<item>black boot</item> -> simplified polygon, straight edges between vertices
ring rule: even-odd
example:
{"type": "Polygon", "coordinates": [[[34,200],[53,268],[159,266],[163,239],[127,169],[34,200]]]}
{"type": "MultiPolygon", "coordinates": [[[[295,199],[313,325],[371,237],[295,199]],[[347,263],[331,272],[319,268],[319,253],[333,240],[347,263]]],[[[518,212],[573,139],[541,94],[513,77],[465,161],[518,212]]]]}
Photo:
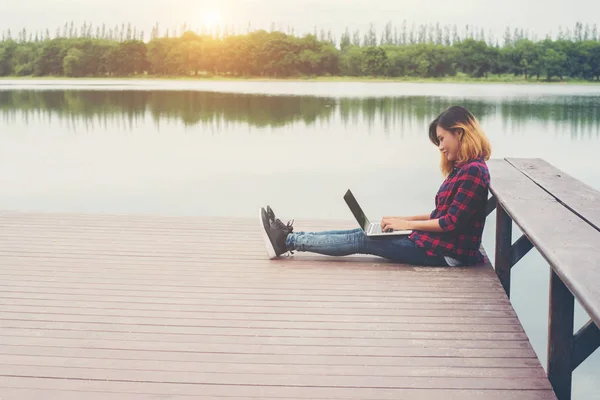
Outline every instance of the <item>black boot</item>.
{"type": "Polygon", "coordinates": [[[267,252],[271,260],[287,252],[286,242],[287,236],[294,230],[290,222],[286,225],[277,219],[271,220],[269,217],[269,213],[264,208],[260,208],[260,222],[267,252]]]}
{"type": "Polygon", "coordinates": [[[280,228],[288,231],[288,234],[293,232],[293,220],[288,222],[287,224],[283,224],[283,223],[280,219],[276,218],[274,212],[271,207],[267,204],[266,210],[267,216],[270,222],[273,223],[277,224],[280,228]]]}

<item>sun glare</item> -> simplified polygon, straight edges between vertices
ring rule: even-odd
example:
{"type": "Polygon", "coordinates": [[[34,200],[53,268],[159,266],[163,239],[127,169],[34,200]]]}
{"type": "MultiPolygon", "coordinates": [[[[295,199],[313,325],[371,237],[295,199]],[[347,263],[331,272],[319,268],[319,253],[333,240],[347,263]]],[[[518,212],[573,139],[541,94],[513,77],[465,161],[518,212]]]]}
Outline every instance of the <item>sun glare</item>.
{"type": "Polygon", "coordinates": [[[220,23],[221,21],[221,16],[219,12],[215,10],[208,11],[210,12],[205,13],[203,20],[204,24],[209,25],[216,25],[220,23]]]}

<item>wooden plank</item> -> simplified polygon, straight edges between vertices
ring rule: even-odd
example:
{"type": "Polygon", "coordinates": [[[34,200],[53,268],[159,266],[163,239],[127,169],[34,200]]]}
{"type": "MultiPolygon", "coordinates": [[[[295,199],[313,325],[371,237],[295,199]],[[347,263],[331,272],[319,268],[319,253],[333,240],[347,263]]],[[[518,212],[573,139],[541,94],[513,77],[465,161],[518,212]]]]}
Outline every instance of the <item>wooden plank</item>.
{"type": "MultiPolygon", "coordinates": [[[[246,219],[240,223],[224,218],[212,224],[202,221],[195,223],[184,223],[165,221],[157,223],[145,223],[141,222],[131,223],[122,223],[118,220],[113,222],[102,220],[96,222],[83,219],[63,220],[57,222],[52,219],[45,220],[37,218],[30,219],[3,217],[2,227],[6,233],[11,230],[18,232],[24,232],[28,230],[34,232],[38,230],[50,229],[62,232],[70,230],[80,230],[92,232],[106,232],[116,230],[127,233],[135,232],[153,234],[160,234],[165,233],[185,236],[202,233],[209,234],[214,233],[224,235],[230,235],[236,233],[248,233],[259,234],[259,221],[246,219]]],[[[346,220],[336,224],[325,224],[315,225],[303,220],[293,225],[296,232],[302,231],[315,232],[326,230],[353,229],[359,228],[356,223],[346,220]]]]}
{"type": "Polygon", "coordinates": [[[331,355],[299,355],[259,354],[209,353],[183,352],[169,352],[149,350],[78,348],[51,347],[41,346],[3,346],[1,354],[5,356],[15,355],[41,357],[60,357],[75,361],[84,358],[114,360],[118,362],[132,360],[147,362],[191,362],[212,364],[258,364],[287,366],[294,365],[354,366],[365,367],[369,366],[424,367],[469,368],[537,368],[543,371],[536,357],[466,357],[442,356],[398,357],[376,356],[366,357],[354,355],[335,356],[331,355]]]}
{"type": "MultiPolygon", "coordinates": [[[[137,394],[123,394],[111,392],[97,392],[81,391],[59,390],[15,389],[11,388],[6,390],[3,394],[3,400],[26,400],[31,399],[36,400],[43,398],[46,400],[78,400],[82,399],[91,400],[105,400],[109,398],[113,400],[146,400],[149,398],[163,398],[161,395],[137,394]]],[[[497,400],[495,399],[508,400],[512,399],[527,400],[538,400],[547,398],[537,392],[526,394],[522,397],[514,397],[523,391],[493,391],[488,394],[486,390],[486,399],[497,400]]],[[[200,399],[215,398],[225,398],[228,400],[244,400],[258,398],[263,399],[274,398],[278,399],[282,397],[265,397],[264,395],[247,397],[248,396],[219,396],[210,394],[199,393],[191,395],[176,395],[164,394],[165,397],[171,400],[196,398],[200,399]]],[[[410,400],[419,399],[427,399],[425,391],[410,389],[395,390],[397,398],[410,400]]],[[[471,391],[458,391],[452,395],[443,397],[450,399],[476,399],[475,395],[482,395],[483,391],[478,392],[478,394],[471,391]]],[[[332,398],[320,397],[315,397],[311,395],[310,400],[329,400],[332,398]]],[[[286,396],[285,400],[299,400],[308,398],[291,397],[286,396]]],[[[239,393],[243,393],[239,387],[231,387],[230,390],[239,393]]],[[[376,399],[381,397],[369,397],[362,400],[376,399]]],[[[336,397],[336,399],[349,399],[346,397],[344,398],[336,397]]]]}
{"type": "Polygon", "coordinates": [[[99,359],[123,361],[160,362],[167,364],[171,362],[185,363],[222,364],[258,364],[288,366],[297,365],[353,366],[362,367],[374,366],[405,367],[485,368],[536,368],[543,371],[537,359],[533,357],[404,357],[366,357],[349,355],[345,356],[313,355],[284,356],[276,354],[269,354],[193,353],[161,352],[150,350],[71,348],[66,353],[63,347],[25,346],[2,346],[2,356],[54,357],[68,363],[75,363],[82,359],[99,359]]]}
{"type": "Polygon", "coordinates": [[[2,357],[0,364],[5,369],[10,366],[19,366],[25,373],[37,366],[46,368],[57,367],[64,368],[64,372],[68,374],[70,368],[81,368],[93,370],[112,371],[120,371],[125,374],[129,371],[146,371],[150,376],[154,376],[161,371],[174,373],[239,374],[251,375],[255,374],[268,375],[294,375],[317,376],[352,376],[356,377],[369,376],[392,377],[483,378],[515,378],[542,379],[547,378],[543,370],[535,367],[511,368],[492,367],[488,368],[467,367],[461,368],[448,368],[444,366],[379,366],[371,365],[367,366],[351,365],[286,365],[284,372],[281,365],[275,364],[243,363],[239,364],[229,363],[213,363],[146,360],[120,360],[118,364],[111,360],[107,360],[91,358],[81,358],[13,355],[2,357]]]}
{"type": "MultiPolygon", "coordinates": [[[[332,375],[317,375],[287,374],[285,370],[275,375],[263,375],[259,370],[254,373],[220,373],[185,371],[157,371],[79,368],[73,368],[58,366],[47,367],[39,366],[0,365],[0,376],[18,376],[43,377],[61,379],[96,380],[189,384],[202,385],[248,385],[302,387],[331,387],[354,388],[368,387],[385,388],[414,388],[425,389],[443,387],[450,389],[527,390],[547,390],[551,388],[546,377],[532,378],[527,376],[517,379],[504,378],[472,377],[395,376],[391,380],[389,376],[360,376],[360,381],[354,376],[332,375]]],[[[522,369],[524,375],[530,370],[522,369]]]]}
{"type": "Polygon", "coordinates": [[[328,338],[306,337],[258,336],[241,335],[235,336],[211,336],[199,337],[168,334],[117,332],[96,332],[53,330],[47,330],[43,331],[26,329],[11,329],[0,327],[0,338],[15,336],[22,337],[36,337],[66,339],[86,339],[124,341],[178,343],[195,343],[201,340],[203,344],[214,344],[286,346],[302,346],[321,347],[342,346],[350,348],[357,347],[373,347],[396,348],[414,347],[420,345],[431,347],[485,349],[518,349],[530,347],[528,340],[467,340],[445,339],[433,339],[417,338],[413,339],[359,338],[328,338]]]}
{"type": "Polygon", "coordinates": [[[67,331],[89,334],[93,336],[95,332],[108,332],[136,334],[145,333],[162,335],[166,337],[169,335],[181,337],[185,340],[186,335],[200,341],[205,337],[242,337],[246,336],[275,338],[279,337],[286,338],[300,338],[371,339],[375,345],[381,339],[425,339],[454,340],[521,341],[529,339],[524,332],[494,332],[482,331],[406,330],[402,331],[392,330],[330,330],[325,328],[319,329],[264,329],[258,328],[241,330],[233,328],[211,327],[186,327],[157,325],[107,324],[72,322],[68,323],[62,322],[29,321],[24,320],[3,320],[2,329],[24,329],[38,332],[36,336],[43,336],[52,331],[67,331]]]}
{"type": "MultiPolygon", "coordinates": [[[[42,290],[36,290],[36,288],[16,288],[12,290],[3,287],[0,293],[0,297],[19,298],[32,298],[36,296],[69,298],[75,300],[83,296],[88,299],[112,299],[117,301],[122,300],[141,302],[149,302],[154,301],[167,304],[186,302],[194,304],[209,304],[220,301],[243,302],[251,301],[257,304],[261,303],[266,305],[277,304],[285,306],[290,302],[303,302],[309,305],[328,303],[345,303],[349,306],[359,305],[377,301],[377,297],[357,297],[293,296],[283,298],[276,296],[259,295],[255,294],[249,295],[223,294],[209,293],[205,294],[201,293],[187,295],[177,292],[163,293],[159,296],[154,296],[145,293],[140,295],[136,292],[122,294],[121,292],[113,293],[99,292],[86,294],[85,291],[78,291],[66,289],[42,290]]],[[[445,303],[459,306],[463,304],[495,304],[495,298],[451,297],[443,295],[434,299],[426,296],[416,297],[398,297],[385,301],[381,299],[381,303],[390,308],[400,305],[421,304],[436,304],[445,303]]]]}
{"type": "MultiPolygon", "coordinates": [[[[0,280],[12,278],[36,278],[40,281],[68,278],[75,282],[80,277],[83,281],[92,279],[96,282],[129,281],[148,283],[159,281],[167,283],[174,282],[190,282],[190,278],[201,284],[235,287],[243,285],[242,280],[247,283],[302,285],[314,282],[314,275],[301,271],[291,271],[285,275],[280,273],[270,273],[260,274],[234,271],[230,272],[216,271],[206,274],[206,270],[199,268],[195,271],[149,270],[141,274],[141,268],[106,268],[92,269],[67,267],[59,264],[54,267],[38,265],[32,267],[28,266],[12,267],[0,266],[0,280]]],[[[499,286],[497,279],[483,277],[479,278],[466,276],[446,276],[442,274],[423,276],[422,274],[399,271],[387,277],[404,278],[404,281],[382,281],[383,274],[377,275],[373,274],[352,276],[351,274],[337,278],[332,275],[320,274],[323,280],[313,285],[317,288],[335,287],[342,288],[354,288],[358,286],[368,288],[384,288],[391,287],[396,288],[421,286],[426,287],[443,287],[448,286],[464,288],[470,288],[483,287],[494,288],[499,286]],[[410,285],[406,280],[410,280],[415,285],[410,285]]]]}
{"type": "Polygon", "coordinates": [[[395,287],[391,286],[357,288],[357,286],[337,287],[333,285],[321,285],[314,287],[306,287],[301,284],[274,282],[262,282],[253,285],[250,283],[246,285],[235,284],[199,283],[184,281],[170,282],[161,280],[147,281],[126,281],[99,279],[80,279],[62,278],[60,283],[56,282],[56,277],[40,278],[29,279],[25,277],[9,277],[2,280],[4,287],[59,288],[73,287],[96,289],[117,289],[143,291],[148,287],[165,292],[194,290],[206,293],[221,293],[229,291],[242,294],[275,293],[284,290],[291,294],[309,292],[318,295],[355,296],[355,295],[372,296],[378,292],[393,295],[399,291],[412,292],[424,292],[435,289],[441,294],[455,294],[467,291],[474,295],[483,294],[492,296],[499,290],[503,290],[497,285],[488,285],[484,283],[480,286],[472,285],[428,284],[424,282],[414,286],[406,284],[399,285],[395,287]]]}
{"type": "Polygon", "coordinates": [[[288,274],[307,275],[321,277],[331,277],[343,279],[363,277],[380,278],[385,275],[389,278],[426,279],[437,277],[489,281],[495,278],[493,272],[488,266],[482,267],[477,266],[466,269],[447,267],[432,268],[392,263],[380,258],[359,259],[349,256],[314,259],[310,257],[291,257],[265,261],[264,259],[237,259],[179,260],[175,259],[155,260],[142,260],[138,258],[124,258],[100,256],[93,257],[69,256],[71,257],[50,254],[44,257],[33,257],[1,252],[0,266],[13,268],[23,266],[53,267],[57,269],[75,267],[84,272],[98,272],[103,269],[109,271],[122,270],[120,271],[138,273],[143,266],[144,272],[177,275],[191,272],[197,276],[206,273],[229,276],[243,274],[248,275],[250,271],[256,276],[283,276],[282,272],[288,274]]]}
{"type": "Polygon", "coordinates": [[[280,314],[257,314],[249,315],[245,313],[213,313],[205,315],[198,315],[192,312],[168,312],[160,313],[144,310],[96,309],[49,309],[37,307],[19,306],[8,306],[0,305],[0,312],[7,316],[20,314],[33,316],[37,315],[41,316],[61,318],[95,318],[102,319],[113,318],[117,319],[130,318],[141,323],[163,320],[165,324],[180,325],[185,323],[206,324],[221,321],[241,322],[248,321],[264,322],[266,326],[271,323],[325,324],[332,327],[363,323],[368,326],[379,325],[391,327],[395,325],[401,325],[413,323],[463,324],[468,325],[518,325],[518,320],[515,316],[488,317],[490,316],[479,317],[465,316],[467,317],[413,316],[398,315],[394,316],[347,316],[280,314]]]}
{"type": "MultiPolygon", "coordinates": [[[[7,292],[64,294],[66,293],[96,296],[111,296],[154,297],[152,293],[160,293],[159,297],[184,298],[204,298],[211,297],[217,299],[250,299],[254,300],[265,299],[277,300],[287,293],[283,290],[273,289],[266,293],[255,290],[248,290],[241,292],[226,291],[196,292],[192,290],[168,290],[158,291],[147,288],[143,289],[129,288],[116,288],[99,286],[86,288],[75,285],[54,286],[46,285],[33,285],[29,287],[6,284],[0,284],[0,291],[7,292]]],[[[411,297],[415,299],[426,299],[431,297],[431,292],[426,289],[420,291],[400,292],[382,299],[376,295],[370,296],[363,294],[341,294],[321,292],[305,293],[288,293],[286,299],[292,300],[321,301],[353,301],[366,302],[377,301],[392,302],[402,302],[411,297]]],[[[491,293],[442,292],[438,294],[439,298],[446,298],[491,300],[499,298],[497,294],[491,293]]]]}
{"type": "Polygon", "coordinates": [[[468,331],[485,332],[523,332],[522,327],[513,321],[497,324],[495,320],[483,321],[477,325],[470,325],[448,319],[449,322],[437,322],[437,318],[433,317],[424,322],[422,318],[415,321],[414,318],[405,317],[405,321],[399,321],[395,323],[383,323],[369,324],[358,321],[324,325],[320,322],[261,321],[251,319],[243,320],[201,320],[173,319],[161,322],[161,318],[145,318],[126,316],[98,316],[76,315],[33,313],[26,314],[20,313],[7,313],[2,317],[2,321],[23,320],[46,322],[75,323],[80,322],[112,325],[116,324],[157,325],[165,325],[183,327],[207,327],[245,329],[251,328],[274,329],[320,329],[325,328],[329,330],[372,330],[403,331],[410,330],[460,332],[468,331]]]}
{"type": "Polygon", "coordinates": [[[502,160],[490,160],[488,164],[492,178],[491,190],[508,213],[552,267],[596,323],[600,323],[600,286],[595,283],[600,281],[600,268],[597,268],[597,256],[600,252],[600,232],[579,218],[573,218],[573,214],[559,203],[556,199],[542,190],[532,181],[511,165],[502,160]]]}
{"type": "MultiPolygon", "coordinates": [[[[98,212],[94,213],[63,212],[55,211],[49,212],[37,211],[0,210],[0,217],[5,219],[12,218],[20,221],[31,220],[37,221],[45,219],[63,225],[69,222],[102,223],[117,223],[120,225],[128,224],[136,226],[146,224],[161,223],[171,225],[176,223],[211,226],[215,224],[224,225],[239,225],[248,221],[246,218],[225,218],[218,216],[190,215],[182,215],[126,213],[128,214],[98,212]]],[[[332,226],[348,223],[348,220],[328,218],[326,219],[303,219],[299,222],[311,227],[332,226]]],[[[282,214],[280,209],[276,209],[277,215],[283,222],[294,217],[293,215],[286,215],[282,214]]],[[[350,223],[356,225],[355,220],[351,220],[350,223]]],[[[252,217],[252,222],[257,221],[252,217]]]]}
{"type": "Polygon", "coordinates": [[[158,313],[171,312],[214,313],[233,312],[249,314],[268,314],[333,315],[339,315],[356,317],[365,316],[385,317],[404,316],[416,316],[420,315],[427,316],[472,317],[515,317],[514,311],[507,306],[491,306],[487,309],[480,309],[472,307],[466,308],[446,305],[440,308],[416,307],[408,306],[393,308],[345,308],[307,307],[299,302],[297,307],[289,306],[282,307],[258,306],[251,304],[221,305],[205,305],[159,304],[142,304],[118,302],[96,301],[85,301],[76,303],[66,300],[29,300],[20,298],[16,299],[3,298],[2,305],[9,306],[20,306],[49,308],[49,309],[70,307],[76,309],[105,309],[135,311],[154,311],[158,313]]]}
{"type": "Polygon", "coordinates": [[[537,158],[507,158],[506,160],[565,206],[600,231],[600,191],[599,191],[557,168],[544,160],[537,158]]]}
{"type": "Polygon", "coordinates": [[[278,354],[282,356],[311,355],[376,357],[480,357],[503,358],[537,357],[527,342],[516,348],[469,348],[465,346],[447,347],[438,347],[434,346],[422,347],[417,345],[404,347],[387,347],[370,346],[354,347],[337,345],[333,346],[320,346],[298,345],[229,344],[200,342],[196,343],[147,341],[140,342],[136,341],[42,337],[20,337],[4,336],[2,340],[3,345],[73,348],[113,349],[149,351],[166,351],[176,353],[224,353],[258,355],[278,354]]]}
{"type": "Polygon", "coordinates": [[[314,275],[305,270],[290,268],[286,271],[262,268],[265,274],[249,273],[248,268],[244,271],[236,268],[206,269],[199,266],[196,270],[186,269],[147,269],[142,266],[131,266],[123,265],[120,270],[114,267],[104,268],[100,265],[96,268],[77,267],[60,263],[54,265],[16,266],[0,266],[0,277],[8,282],[25,280],[38,283],[60,280],[66,283],[98,283],[107,284],[116,283],[137,284],[142,286],[160,283],[164,286],[220,288],[225,287],[233,288],[270,286],[275,285],[279,288],[305,287],[317,289],[332,289],[337,288],[347,291],[366,291],[374,289],[385,291],[410,290],[412,288],[469,289],[485,289],[495,292],[501,291],[501,285],[491,274],[470,276],[465,274],[445,274],[442,270],[434,274],[430,274],[400,269],[387,274],[364,274],[359,271],[355,274],[349,273],[336,279],[335,272],[331,271],[317,275],[322,279],[314,283],[314,275]],[[395,278],[392,280],[384,280],[384,278],[395,278]]]}
{"type": "MultiPolygon", "coordinates": [[[[119,399],[118,394],[141,396],[146,399],[150,395],[177,398],[176,396],[217,398],[222,397],[240,396],[244,398],[279,399],[305,399],[378,400],[426,400],[434,398],[442,398],[450,400],[556,400],[551,390],[482,390],[412,389],[405,388],[401,389],[367,388],[359,390],[352,388],[308,387],[295,387],[244,385],[177,385],[165,383],[84,381],[61,380],[42,378],[16,377],[0,378],[0,385],[28,391],[39,389],[35,392],[25,392],[27,396],[32,395],[31,399],[40,399],[36,395],[48,393],[52,396],[52,391],[59,391],[69,397],[54,397],[63,400],[87,398],[86,394],[99,395],[103,398],[119,399]]],[[[12,392],[22,396],[24,392],[12,392]]],[[[27,397],[18,397],[19,400],[25,400],[27,397]]],[[[120,397],[128,399],[131,397],[120,397]]]]}
{"type": "Polygon", "coordinates": [[[167,326],[175,328],[196,328],[253,329],[286,330],[309,330],[326,329],[332,331],[350,331],[361,332],[370,330],[375,331],[402,332],[409,331],[420,331],[429,332],[433,331],[452,332],[516,332],[520,333],[524,331],[521,326],[516,324],[483,324],[470,326],[458,323],[446,323],[438,324],[434,322],[424,323],[417,322],[392,324],[368,324],[360,323],[330,324],[325,326],[319,322],[313,322],[293,323],[277,321],[255,321],[251,320],[243,321],[219,320],[201,321],[176,321],[160,322],[157,318],[151,319],[145,319],[126,317],[93,317],[82,315],[59,315],[28,314],[20,315],[16,313],[12,316],[7,315],[2,317],[1,321],[21,321],[26,320],[36,322],[56,322],[62,324],[71,323],[94,324],[102,324],[111,328],[116,325],[126,325],[130,324],[148,326],[167,326]]]}
{"type": "Polygon", "coordinates": [[[64,293],[45,293],[41,291],[28,291],[22,292],[18,290],[10,291],[0,291],[0,298],[5,299],[35,300],[39,299],[46,300],[65,300],[71,302],[80,302],[92,301],[114,303],[158,304],[188,306],[189,305],[216,305],[229,306],[244,305],[265,306],[272,308],[304,307],[314,309],[333,307],[339,309],[349,308],[354,309],[401,309],[405,308],[414,309],[445,309],[449,308],[472,309],[492,309],[506,307],[511,307],[509,302],[495,299],[472,299],[437,297],[431,297],[417,298],[407,297],[391,302],[351,301],[333,299],[318,301],[289,298],[278,298],[274,299],[254,298],[252,302],[248,303],[246,298],[237,299],[225,298],[214,298],[210,296],[194,296],[179,298],[164,296],[101,296],[84,294],[64,293]]]}

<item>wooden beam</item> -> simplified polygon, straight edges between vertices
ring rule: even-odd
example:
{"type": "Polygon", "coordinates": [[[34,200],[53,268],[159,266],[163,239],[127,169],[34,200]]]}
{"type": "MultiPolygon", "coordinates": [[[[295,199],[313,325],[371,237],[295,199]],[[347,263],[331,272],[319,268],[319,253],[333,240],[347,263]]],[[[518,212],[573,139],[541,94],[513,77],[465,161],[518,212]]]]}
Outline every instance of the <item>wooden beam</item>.
{"type": "Polygon", "coordinates": [[[574,296],[551,267],[549,314],[548,355],[547,374],[558,400],[571,400],[572,375],[572,361],[574,342],[573,332],[574,320],[574,296]]]}
{"type": "Polygon", "coordinates": [[[494,263],[495,270],[508,297],[510,297],[511,263],[512,247],[512,220],[501,205],[498,205],[497,209],[496,228],[496,242],[495,265],[494,263]]]}
{"type": "Polygon", "coordinates": [[[512,245],[511,252],[511,268],[524,256],[534,247],[530,240],[524,234],[512,245]]]}
{"type": "Polygon", "coordinates": [[[496,209],[497,205],[497,199],[493,194],[488,200],[486,206],[486,216],[488,216],[496,209]]]}
{"type": "Polygon", "coordinates": [[[598,348],[600,347],[600,328],[591,320],[574,335],[574,344],[572,368],[574,370],[598,348]]]}

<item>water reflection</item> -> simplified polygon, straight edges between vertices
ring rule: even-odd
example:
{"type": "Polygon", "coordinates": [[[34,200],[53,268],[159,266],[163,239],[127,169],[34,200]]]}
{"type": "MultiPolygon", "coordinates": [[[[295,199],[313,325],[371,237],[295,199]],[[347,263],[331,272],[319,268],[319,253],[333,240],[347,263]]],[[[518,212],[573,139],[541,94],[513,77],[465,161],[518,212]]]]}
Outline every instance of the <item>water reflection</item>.
{"type": "Polygon", "coordinates": [[[530,122],[538,122],[543,128],[551,125],[565,134],[574,137],[600,135],[600,96],[556,96],[515,98],[511,99],[409,96],[405,97],[351,98],[292,96],[186,91],[157,91],[139,90],[97,91],[47,90],[43,91],[25,90],[0,91],[0,115],[5,124],[33,120],[50,123],[57,119],[75,130],[94,130],[111,124],[126,129],[150,118],[157,124],[176,122],[188,127],[208,127],[215,131],[222,131],[231,125],[244,124],[255,128],[278,127],[300,123],[310,126],[317,124],[327,127],[331,124],[348,126],[360,122],[370,127],[377,124],[386,135],[408,133],[414,127],[426,124],[443,109],[458,103],[467,107],[484,122],[488,118],[499,119],[502,125],[516,132],[530,122]]]}

